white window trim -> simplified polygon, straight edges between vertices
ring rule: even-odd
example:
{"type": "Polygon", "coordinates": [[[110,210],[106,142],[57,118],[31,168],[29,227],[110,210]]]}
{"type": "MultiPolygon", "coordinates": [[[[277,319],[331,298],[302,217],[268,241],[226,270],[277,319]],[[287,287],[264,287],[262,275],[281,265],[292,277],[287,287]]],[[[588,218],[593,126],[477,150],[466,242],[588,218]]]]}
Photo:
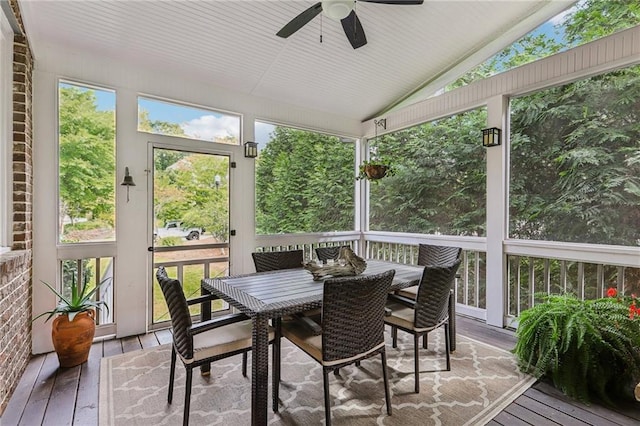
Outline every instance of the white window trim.
{"type": "Polygon", "coordinates": [[[4,13],[0,13],[0,160],[0,253],[9,251],[12,243],[12,215],[13,211],[12,200],[13,179],[12,170],[13,145],[12,134],[12,105],[13,53],[13,31],[4,13]]]}

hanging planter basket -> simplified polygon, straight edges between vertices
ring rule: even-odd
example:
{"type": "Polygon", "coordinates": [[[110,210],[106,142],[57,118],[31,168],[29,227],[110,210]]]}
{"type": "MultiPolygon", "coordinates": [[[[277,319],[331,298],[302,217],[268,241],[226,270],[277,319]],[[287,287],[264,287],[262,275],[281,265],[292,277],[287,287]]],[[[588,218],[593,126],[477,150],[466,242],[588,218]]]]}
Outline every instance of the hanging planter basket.
{"type": "Polygon", "coordinates": [[[374,180],[380,179],[386,176],[388,170],[388,166],[384,165],[363,165],[363,170],[367,178],[367,179],[374,180]]]}
{"type": "Polygon", "coordinates": [[[394,175],[394,171],[390,164],[378,162],[380,161],[376,159],[376,162],[368,162],[366,161],[361,164],[359,168],[360,172],[356,179],[365,179],[375,181],[386,177],[394,175]]]}

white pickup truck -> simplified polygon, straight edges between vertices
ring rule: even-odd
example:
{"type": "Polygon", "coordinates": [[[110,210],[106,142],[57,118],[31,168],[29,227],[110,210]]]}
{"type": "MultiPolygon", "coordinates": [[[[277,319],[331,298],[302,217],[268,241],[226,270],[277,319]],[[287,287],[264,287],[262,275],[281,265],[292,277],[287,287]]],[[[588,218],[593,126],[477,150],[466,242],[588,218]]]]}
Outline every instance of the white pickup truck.
{"type": "Polygon", "coordinates": [[[154,234],[155,237],[163,238],[170,237],[182,237],[188,240],[198,240],[205,230],[201,228],[184,228],[181,221],[168,221],[163,228],[158,228],[154,234]]]}

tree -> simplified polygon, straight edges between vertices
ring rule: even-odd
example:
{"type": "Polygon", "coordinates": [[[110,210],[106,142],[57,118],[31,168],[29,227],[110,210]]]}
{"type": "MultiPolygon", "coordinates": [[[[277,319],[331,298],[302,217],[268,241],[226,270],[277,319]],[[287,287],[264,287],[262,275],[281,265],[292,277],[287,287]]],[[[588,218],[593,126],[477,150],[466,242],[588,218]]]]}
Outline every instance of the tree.
{"type": "Polygon", "coordinates": [[[261,152],[256,164],[256,221],[258,234],[351,230],[354,226],[354,202],[355,184],[354,147],[352,143],[341,142],[339,138],[318,133],[278,126],[274,131],[269,142],[261,152]]]}
{"type": "Polygon", "coordinates": [[[184,227],[198,227],[204,229],[220,241],[228,241],[229,210],[227,177],[228,173],[228,158],[206,154],[188,153],[181,153],[181,158],[173,164],[165,165],[165,161],[172,156],[173,151],[163,150],[157,150],[156,154],[154,186],[154,206],[156,219],[163,223],[170,220],[181,220],[184,227]],[[220,178],[219,185],[216,185],[216,176],[220,178]]]}
{"type": "Polygon", "coordinates": [[[372,185],[370,192],[370,226],[372,230],[457,235],[484,235],[485,173],[485,156],[483,148],[477,144],[477,130],[486,120],[486,110],[479,109],[379,137],[372,145],[378,154],[392,159],[396,172],[394,176],[382,179],[378,185],[372,185]]]}
{"type": "Polygon", "coordinates": [[[98,111],[95,91],[71,86],[60,86],[59,131],[59,157],[60,201],[60,217],[69,216],[73,222],[76,218],[89,216],[94,219],[101,218],[113,226],[114,222],[115,152],[115,111],[98,111]]]}

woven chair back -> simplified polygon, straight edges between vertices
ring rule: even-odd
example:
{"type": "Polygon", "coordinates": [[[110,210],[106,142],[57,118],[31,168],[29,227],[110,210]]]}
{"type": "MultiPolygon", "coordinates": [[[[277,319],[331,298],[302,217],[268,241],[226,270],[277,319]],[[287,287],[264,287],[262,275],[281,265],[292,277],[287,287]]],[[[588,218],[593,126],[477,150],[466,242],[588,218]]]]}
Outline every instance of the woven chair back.
{"type": "Polygon", "coordinates": [[[290,251],[266,252],[256,252],[252,253],[254,264],[257,272],[263,272],[286,269],[301,268],[303,261],[303,250],[292,250],[290,251]]]}
{"type": "Polygon", "coordinates": [[[457,247],[453,247],[424,244],[419,244],[418,261],[418,265],[425,266],[432,266],[436,265],[443,266],[447,266],[452,264],[461,257],[462,248],[457,247]]]}
{"type": "Polygon", "coordinates": [[[189,359],[193,357],[193,342],[192,337],[187,333],[192,324],[189,308],[184,293],[182,286],[179,280],[170,278],[167,275],[164,267],[159,267],[157,271],[156,276],[167,304],[172,325],[173,340],[175,349],[185,358],[189,359]]]}
{"type": "Polygon", "coordinates": [[[416,328],[431,328],[436,327],[448,319],[449,296],[455,280],[455,275],[462,260],[458,259],[454,263],[447,266],[426,266],[419,286],[416,298],[415,315],[414,321],[416,328]]]}
{"type": "Polygon", "coordinates": [[[350,247],[348,246],[332,246],[330,247],[318,247],[315,249],[316,253],[318,259],[324,262],[331,259],[335,260],[338,259],[340,252],[341,247],[350,247]]]}
{"type": "Polygon", "coordinates": [[[325,362],[347,359],[366,352],[374,348],[384,341],[384,310],[389,290],[396,270],[390,270],[383,273],[374,275],[327,279],[324,284],[322,315],[322,355],[325,362]]]}

